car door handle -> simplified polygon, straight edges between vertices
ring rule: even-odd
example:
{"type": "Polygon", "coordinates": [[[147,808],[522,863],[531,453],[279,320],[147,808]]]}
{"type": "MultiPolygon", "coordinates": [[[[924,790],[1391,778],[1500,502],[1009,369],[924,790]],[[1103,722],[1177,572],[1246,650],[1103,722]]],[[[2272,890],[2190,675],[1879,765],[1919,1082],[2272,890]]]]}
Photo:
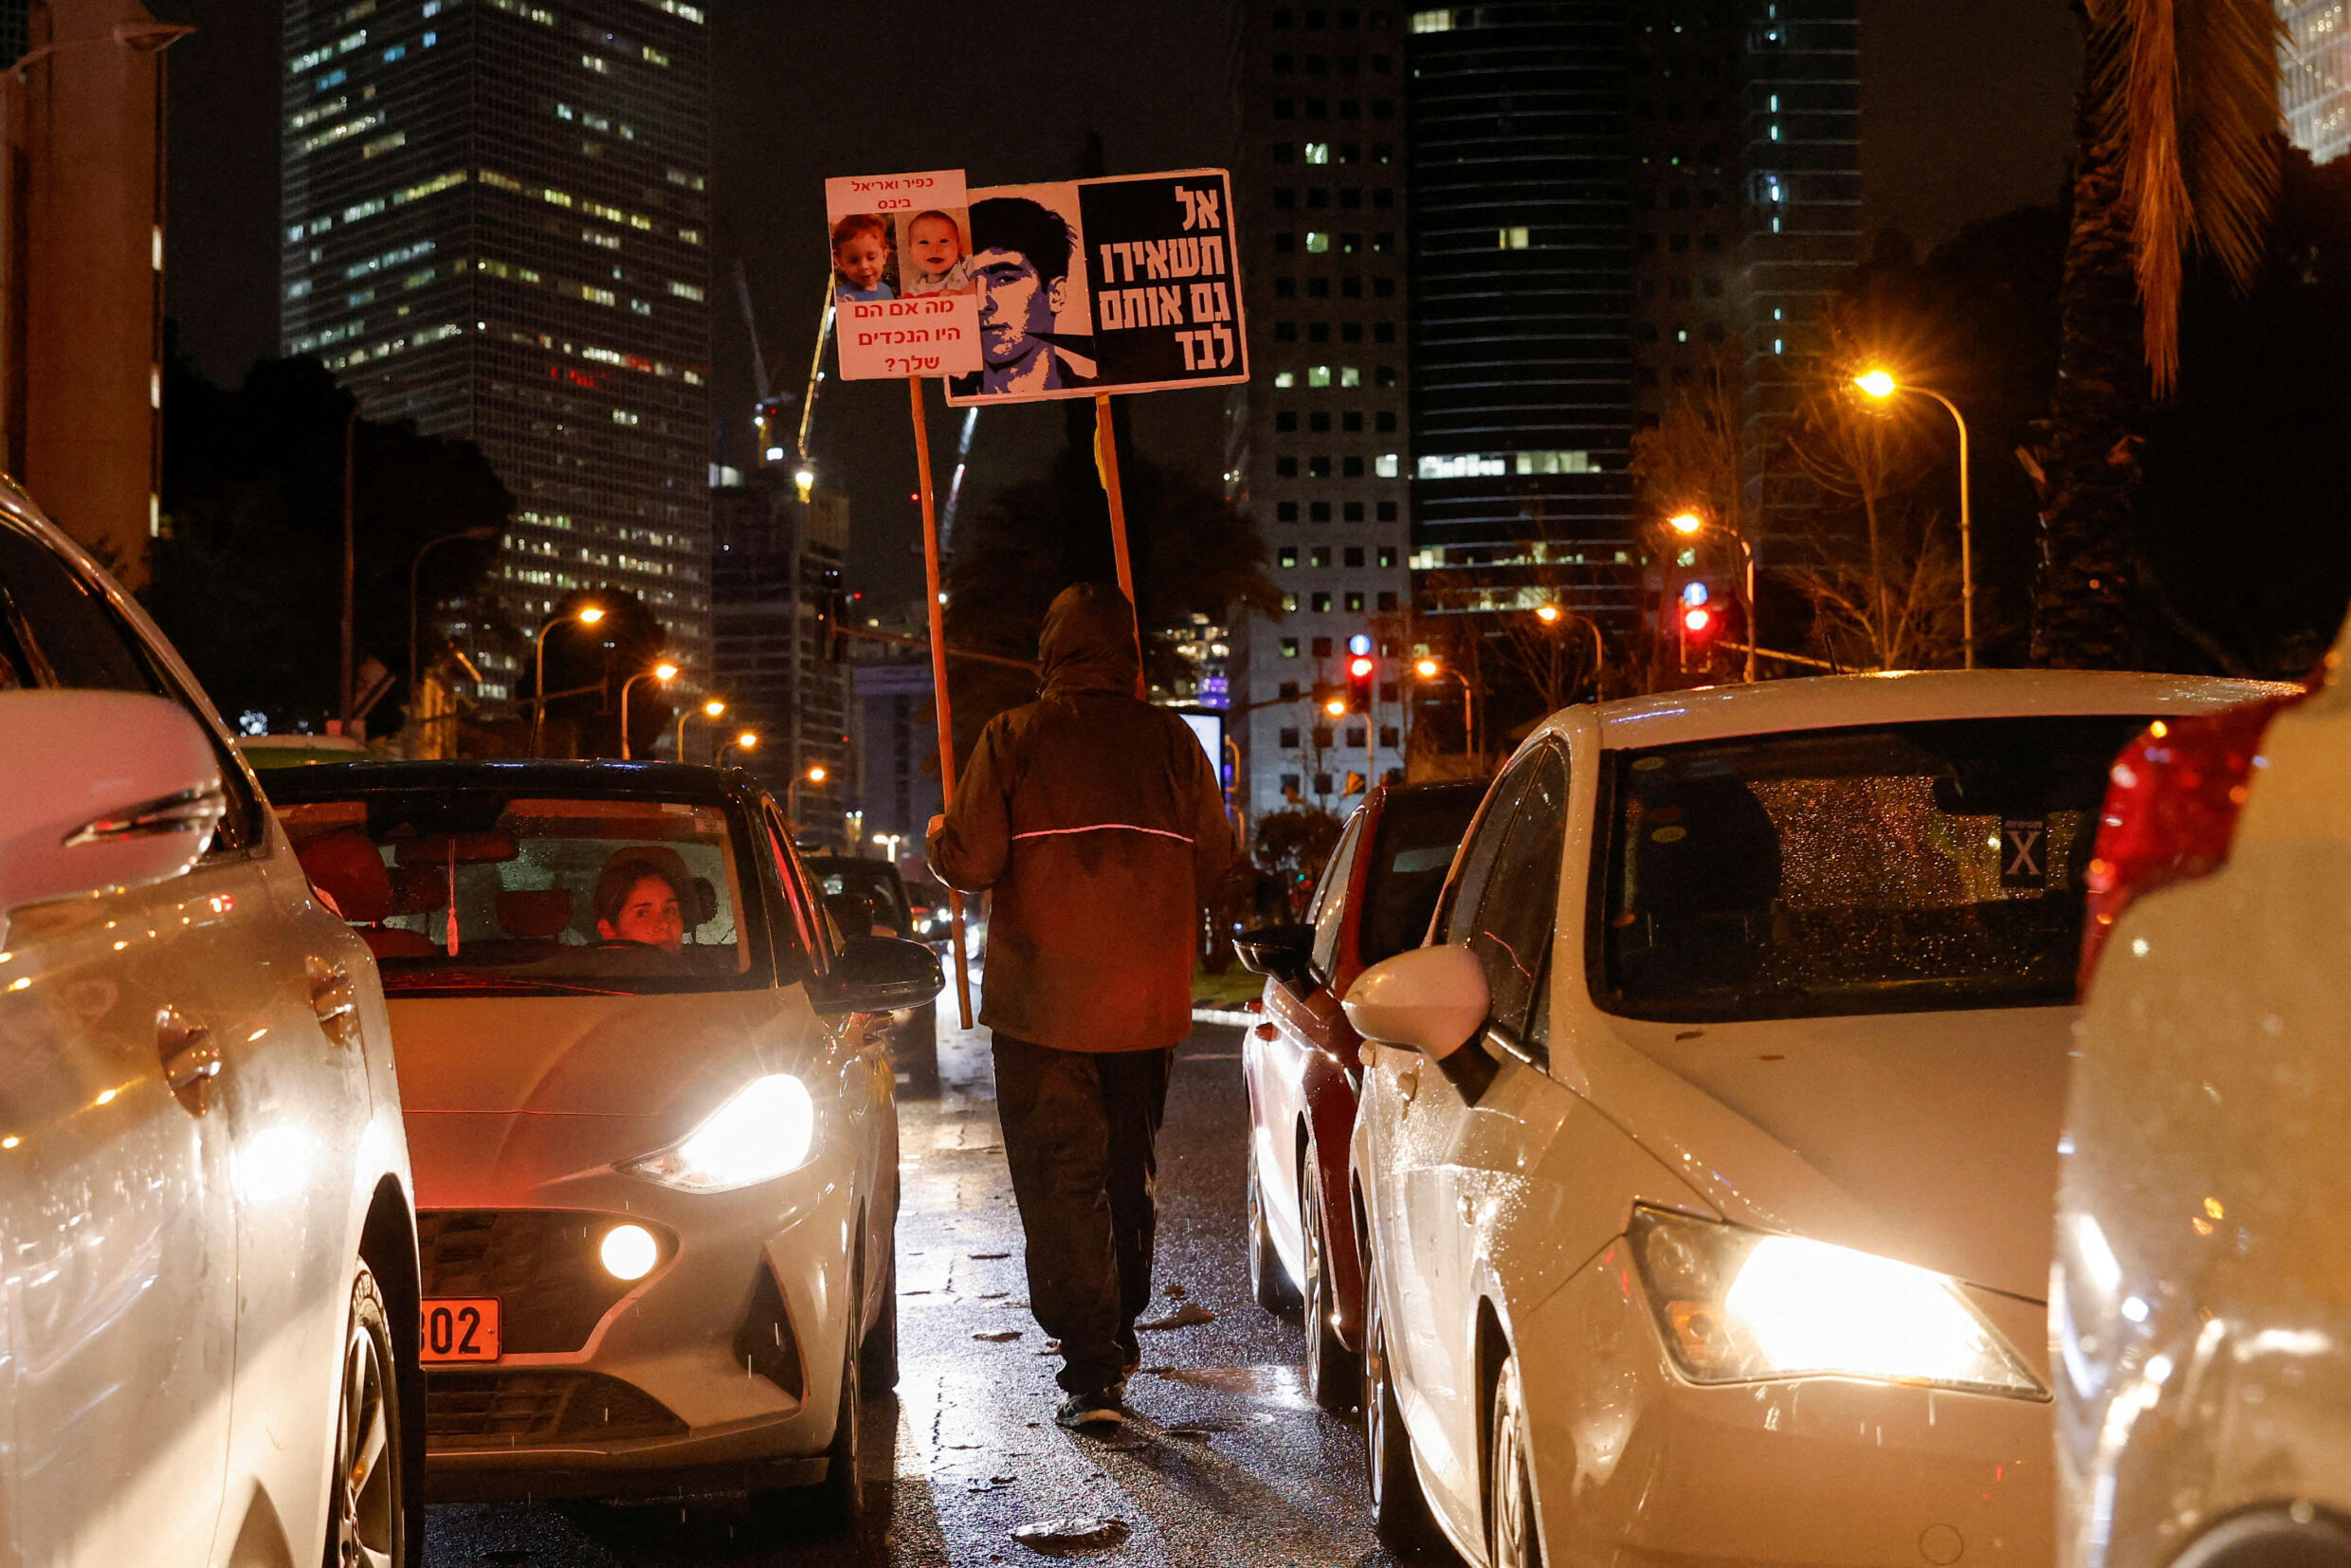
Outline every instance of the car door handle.
{"type": "Polygon", "coordinates": [[[1254,1028],[1254,1033],[1259,1040],[1269,1043],[1278,1039],[1278,1030],[1271,1022],[1258,1024],[1254,1028]]]}
{"type": "Polygon", "coordinates": [[[1397,1074],[1396,1082],[1399,1093],[1408,1106],[1415,1100],[1420,1083],[1420,1069],[1416,1063],[1412,1067],[1397,1074]]]}
{"type": "Polygon", "coordinates": [[[311,1003],[324,1031],[338,1045],[350,1046],[355,1037],[357,1019],[356,1002],[347,966],[313,955],[305,959],[306,981],[311,1003]]]}
{"type": "Polygon", "coordinates": [[[156,1022],[158,1053],[166,1081],[172,1090],[193,1114],[202,1115],[207,1108],[207,1085],[221,1072],[222,1061],[219,1047],[211,1040],[210,1028],[187,1019],[169,1006],[158,1012],[156,1022]]]}

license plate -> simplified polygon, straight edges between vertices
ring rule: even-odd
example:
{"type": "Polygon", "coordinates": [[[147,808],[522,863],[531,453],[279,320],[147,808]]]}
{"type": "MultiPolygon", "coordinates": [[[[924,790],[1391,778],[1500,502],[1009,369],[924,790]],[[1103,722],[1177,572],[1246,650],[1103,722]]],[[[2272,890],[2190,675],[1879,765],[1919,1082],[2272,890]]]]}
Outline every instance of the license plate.
{"type": "Polygon", "coordinates": [[[500,1357],[500,1301],[496,1298],[427,1299],[423,1304],[422,1360],[427,1363],[489,1361],[500,1357]]]}

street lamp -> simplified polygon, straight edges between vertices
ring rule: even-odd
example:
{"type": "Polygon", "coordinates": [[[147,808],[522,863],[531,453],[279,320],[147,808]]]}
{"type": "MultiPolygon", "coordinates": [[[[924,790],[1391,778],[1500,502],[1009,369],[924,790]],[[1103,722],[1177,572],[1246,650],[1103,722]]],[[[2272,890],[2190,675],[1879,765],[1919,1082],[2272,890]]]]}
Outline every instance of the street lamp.
{"type": "Polygon", "coordinates": [[[1968,429],[1960,410],[1949,397],[1929,388],[1903,383],[1885,368],[1872,368],[1853,377],[1853,385],[1866,395],[1883,404],[1900,392],[1909,392],[1931,398],[1951,413],[1958,430],[1959,496],[1962,578],[1962,618],[1963,667],[1973,669],[1976,665],[1976,644],[1973,614],[1972,530],[1968,429]]]}
{"type": "Polygon", "coordinates": [[[794,775],[787,784],[787,815],[797,828],[796,804],[796,792],[802,783],[822,786],[829,776],[829,769],[822,763],[811,764],[803,774],[794,775]]]}
{"type": "MultiPolygon", "coordinates": [[[[1601,633],[1596,622],[1589,614],[1578,617],[1592,633],[1595,647],[1594,693],[1596,701],[1600,688],[1600,677],[1605,662],[1605,650],[1601,633]]],[[[1535,617],[1548,627],[1555,627],[1565,619],[1568,612],[1556,603],[1545,603],[1537,607],[1534,611],[1535,617]]]]}
{"type": "Polygon", "coordinates": [[[713,721],[726,713],[727,703],[721,699],[712,697],[706,699],[700,706],[699,710],[689,707],[680,713],[677,729],[676,747],[677,761],[685,762],[684,738],[687,720],[698,711],[713,721]]]}
{"type": "Polygon", "coordinates": [[[570,611],[560,612],[542,623],[536,637],[536,657],[533,732],[531,755],[535,757],[540,754],[545,704],[544,680],[544,658],[547,640],[552,629],[567,621],[575,621],[583,625],[593,626],[604,618],[606,610],[591,603],[570,611]]]}
{"type": "Polygon", "coordinates": [[[730,751],[753,751],[759,745],[759,737],[756,731],[744,729],[730,742],[720,747],[715,764],[724,767],[726,753],[730,751]]]}
{"type": "Polygon", "coordinates": [[[426,555],[437,547],[458,540],[483,541],[498,538],[501,531],[495,527],[477,526],[428,540],[416,553],[411,563],[410,590],[409,667],[409,701],[412,706],[420,673],[419,640],[419,572],[426,555]]]}
{"type": "Polygon", "coordinates": [[[907,835],[877,832],[871,836],[871,843],[884,848],[886,857],[892,865],[897,864],[899,857],[899,847],[907,835]]]}
{"type": "Polygon", "coordinates": [[[1412,666],[1416,678],[1425,681],[1437,680],[1449,673],[1460,683],[1464,700],[1465,751],[1471,754],[1474,761],[1483,762],[1477,753],[1474,724],[1474,692],[1467,674],[1458,670],[1448,671],[1440,662],[1433,658],[1420,658],[1412,666]]]}
{"type": "MultiPolygon", "coordinates": [[[[1756,677],[1759,632],[1756,600],[1756,573],[1755,555],[1751,542],[1735,524],[1724,521],[1712,524],[1736,541],[1741,554],[1743,565],[1743,596],[1746,624],[1745,652],[1742,680],[1747,684],[1754,684],[1756,677]]],[[[1667,526],[1678,536],[1693,538],[1708,528],[1707,520],[1695,511],[1686,510],[1668,518],[1667,526]]]]}
{"type": "Polygon", "coordinates": [[[624,682],[620,696],[620,720],[622,759],[630,759],[631,753],[629,713],[630,688],[640,681],[649,678],[665,684],[681,673],[680,665],[665,660],[649,669],[629,677],[624,682]]]}

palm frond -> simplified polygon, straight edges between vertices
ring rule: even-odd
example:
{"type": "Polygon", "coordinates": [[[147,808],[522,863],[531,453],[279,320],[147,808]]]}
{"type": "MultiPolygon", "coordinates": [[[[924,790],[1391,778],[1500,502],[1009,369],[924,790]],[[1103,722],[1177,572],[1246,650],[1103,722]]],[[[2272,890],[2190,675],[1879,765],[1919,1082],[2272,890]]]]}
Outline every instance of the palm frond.
{"type": "Polygon", "coordinates": [[[2146,360],[2157,395],[2168,394],[2178,374],[2178,319],[2187,247],[2200,243],[2241,287],[2250,283],[2262,256],[2267,220],[2277,184],[2279,19],[2271,0],[2092,0],[2087,7],[2094,29],[2105,29],[2113,46],[2095,52],[2104,62],[2091,83],[2101,101],[2103,127],[2125,149],[2124,199],[2130,208],[2146,360]]]}

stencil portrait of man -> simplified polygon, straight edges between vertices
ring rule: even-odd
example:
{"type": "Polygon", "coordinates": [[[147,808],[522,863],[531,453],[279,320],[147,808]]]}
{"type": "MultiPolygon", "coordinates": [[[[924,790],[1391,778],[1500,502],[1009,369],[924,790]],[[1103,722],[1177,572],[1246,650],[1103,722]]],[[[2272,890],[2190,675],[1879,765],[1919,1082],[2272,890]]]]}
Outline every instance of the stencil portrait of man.
{"type": "Polygon", "coordinates": [[[1056,327],[1069,302],[1070,274],[1077,248],[1068,220],[1043,203],[1025,196],[998,196],[976,201],[969,209],[972,245],[969,266],[977,293],[982,370],[977,377],[958,377],[954,385],[957,394],[1016,395],[1086,385],[1097,371],[1091,359],[1073,353],[1056,327]]]}

